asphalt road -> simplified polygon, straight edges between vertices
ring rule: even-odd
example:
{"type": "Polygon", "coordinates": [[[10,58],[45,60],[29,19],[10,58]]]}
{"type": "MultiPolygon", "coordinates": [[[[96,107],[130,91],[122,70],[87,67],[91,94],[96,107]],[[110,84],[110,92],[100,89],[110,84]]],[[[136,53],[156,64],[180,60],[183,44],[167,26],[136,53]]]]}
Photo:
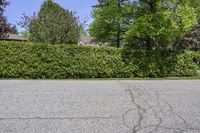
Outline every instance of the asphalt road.
{"type": "Polygon", "coordinates": [[[171,80],[151,81],[67,81],[33,81],[29,80],[25,81],[11,80],[0,80],[0,133],[200,133],[200,80],[181,80],[175,81],[171,80]]]}

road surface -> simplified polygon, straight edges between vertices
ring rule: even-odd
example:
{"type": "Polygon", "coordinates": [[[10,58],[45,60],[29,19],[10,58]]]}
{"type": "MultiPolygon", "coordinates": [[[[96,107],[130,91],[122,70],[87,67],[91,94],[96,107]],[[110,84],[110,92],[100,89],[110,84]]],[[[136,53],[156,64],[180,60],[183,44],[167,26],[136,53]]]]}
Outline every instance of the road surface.
{"type": "Polygon", "coordinates": [[[134,81],[119,81],[115,80],[99,81],[71,81],[65,80],[61,81],[55,80],[46,81],[34,80],[0,80],[0,133],[200,133],[200,80],[178,80],[134,81]]]}

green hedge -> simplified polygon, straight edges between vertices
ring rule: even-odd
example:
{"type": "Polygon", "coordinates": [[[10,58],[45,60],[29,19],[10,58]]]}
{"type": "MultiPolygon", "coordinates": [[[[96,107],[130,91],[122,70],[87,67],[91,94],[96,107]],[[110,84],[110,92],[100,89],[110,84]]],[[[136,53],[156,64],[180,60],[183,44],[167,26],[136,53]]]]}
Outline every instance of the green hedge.
{"type": "Polygon", "coordinates": [[[197,59],[199,60],[200,58],[198,57],[200,54],[196,52],[188,51],[161,51],[153,51],[149,52],[145,51],[137,51],[126,49],[125,48],[122,52],[122,57],[126,63],[136,67],[137,69],[134,75],[137,77],[163,77],[182,76],[193,76],[197,74],[197,70],[198,66],[197,63],[197,59]]]}
{"type": "Polygon", "coordinates": [[[111,48],[105,47],[100,48],[96,47],[67,46],[65,45],[54,45],[44,44],[30,43],[8,42],[0,42],[0,78],[22,78],[45,79],[57,79],[62,78],[60,79],[71,78],[105,78],[118,77],[116,78],[125,77],[130,77],[129,71],[125,69],[126,67],[122,60],[121,56],[120,49],[111,48]]]}
{"type": "Polygon", "coordinates": [[[195,58],[199,58],[192,52],[177,52],[167,51],[166,53],[161,51],[146,52],[142,51],[133,51],[124,49],[120,49],[107,47],[88,47],[78,46],[56,45],[34,43],[22,42],[8,42],[2,41],[0,44],[0,78],[14,78],[37,79],[66,79],[71,78],[75,79],[82,78],[119,78],[142,77],[152,77],[175,76],[190,76],[195,75],[197,70],[197,66],[195,63],[195,58]]]}

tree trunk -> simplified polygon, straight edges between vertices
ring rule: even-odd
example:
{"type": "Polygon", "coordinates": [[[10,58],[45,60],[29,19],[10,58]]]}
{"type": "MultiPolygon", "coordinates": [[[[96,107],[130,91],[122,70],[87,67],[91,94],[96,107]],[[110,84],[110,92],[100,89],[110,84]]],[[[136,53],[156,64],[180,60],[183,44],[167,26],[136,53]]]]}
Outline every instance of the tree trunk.
{"type": "Polygon", "coordinates": [[[146,45],[147,51],[149,51],[153,50],[152,41],[152,40],[149,36],[147,39],[146,45]]]}
{"type": "Polygon", "coordinates": [[[119,49],[120,45],[120,31],[119,30],[121,29],[118,29],[117,34],[117,46],[119,49]]]}
{"type": "MultiPolygon", "coordinates": [[[[117,30],[117,46],[119,49],[120,45],[120,40],[121,38],[120,33],[121,35],[120,30],[121,30],[120,21],[118,19],[117,30]]],[[[119,0],[117,4],[117,5],[120,10],[121,8],[121,4],[119,0]]],[[[118,11],[120,11],[119,9],[118,11]]]]}

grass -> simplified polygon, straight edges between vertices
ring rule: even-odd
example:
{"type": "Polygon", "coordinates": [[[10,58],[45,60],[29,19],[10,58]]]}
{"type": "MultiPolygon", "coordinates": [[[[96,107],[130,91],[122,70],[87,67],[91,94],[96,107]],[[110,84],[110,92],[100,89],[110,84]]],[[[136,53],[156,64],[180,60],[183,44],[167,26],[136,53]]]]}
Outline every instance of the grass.
{"type": "Polygon", "coordinates": [[[136,78],[138,77],[132,78],[92,78],[76,79],[30,79],[16,78],[17,79],[13,78],[10,78],[6,79],[0,78],[0,80],[51,80],[49,81],[54,80],[81,80],[79,81],[84,80],[200,80],[200,72],[198,75],[191,77],[169,77],[153,78],[136,78]]]}

